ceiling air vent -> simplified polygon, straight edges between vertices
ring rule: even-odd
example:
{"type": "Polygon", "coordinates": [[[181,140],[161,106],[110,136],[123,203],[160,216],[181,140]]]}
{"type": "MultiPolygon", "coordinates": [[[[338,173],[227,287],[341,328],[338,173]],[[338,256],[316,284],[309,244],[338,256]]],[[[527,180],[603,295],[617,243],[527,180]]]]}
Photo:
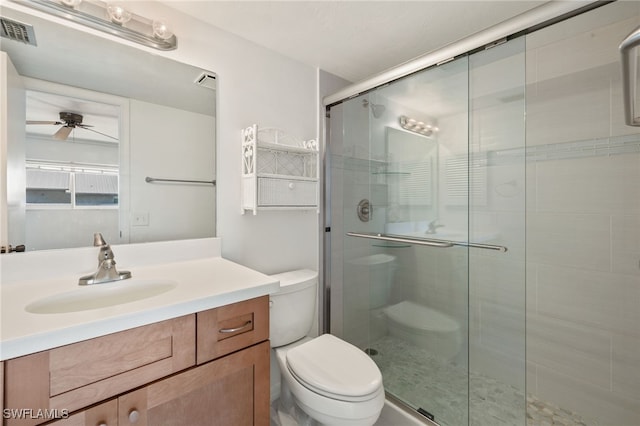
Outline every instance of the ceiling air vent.
{"type": "Polygon", "coordinates": [[[196,84],[200,86],[208,88],[214,90],[216,90],[216,78],[215,74],[206,72],[203,72],[203,73],[199,75],[195,81],[196,84]]]}
{"type": "Polygon", "coordinates": [[[1,31],[0,35],[5,38],[36,46],[36,42],[34,29],[32,25],[26,24],[3,17],[0,17],[1,31]]]}

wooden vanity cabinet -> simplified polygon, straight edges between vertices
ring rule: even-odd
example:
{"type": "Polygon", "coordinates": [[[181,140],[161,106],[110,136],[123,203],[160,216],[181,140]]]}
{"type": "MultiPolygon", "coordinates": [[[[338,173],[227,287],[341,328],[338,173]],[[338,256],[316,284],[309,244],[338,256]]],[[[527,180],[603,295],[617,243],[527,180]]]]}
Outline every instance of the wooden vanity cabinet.
{"type": "Polygon", "coordinates": [[[3,413],[4,407],[4,361],[0,361],[0,413],[3,413]]]}
{"type": "Polygon", "coordinates": [[[72,412],[89,406],[191,366],[195,365],[195,314],[181,317],[131,329],[5,361],[5,408],[30,410],[4,420],[6,425],[35,425],[51,419],[49,414],[42,414],[41,410],[72,412]]]}
{"type": "MultiPolygon", "coordinates": [[[[270,361],[268,295],[253,299],[93,339],[6,361],[0,367],[4,366],[4,408],[33,410],[29,414],[44,410],[68,417],[48,423],[57,426],[147,425],[152,426],[269,425],[269,377],[270,361]]],[[[43,424],[53,419],[24,416],[20,418],[4,418],[4,426],[43,424]]]]}
{"type": "Polygon", "coordinates": [[[134,391],[127,393],[107,402],[73,414],[69,418],[52,422],[51,426],[228,426],[269,426],[269,342],[262,343],[158,381],[134,391]]]}
{"type": "Polygon", "coordinates": [[[59,426],[116,426],[118,423],[118,402],[116,398],[108,401],[75,413],[66,418],[49,424],[59,426]]]}
{"type": "Polygon", "coordinates": [[[151,384],[118,398],[118,426],[214,426],[218,425],[223,426],[269,426],[269,342],[263,342],[251,347],[151,384]]]}

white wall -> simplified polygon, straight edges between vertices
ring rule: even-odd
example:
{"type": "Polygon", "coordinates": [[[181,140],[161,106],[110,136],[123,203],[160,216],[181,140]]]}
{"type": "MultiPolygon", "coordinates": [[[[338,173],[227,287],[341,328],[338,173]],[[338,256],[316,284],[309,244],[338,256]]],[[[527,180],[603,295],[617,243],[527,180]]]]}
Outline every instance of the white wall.
{"type": "Polygon", "coordinates": [[[22,81],[10,59],[4,52],[0,52],[0,93],[2,93],[2,102],[0,114],[0,200],[0,245],[8,245],[17,246],[25,243],[24,225],[25,215],[26,193],[20,188],[24,188],[26,179],[24,149],[25,130],[23,126],[9,126],[10,123],[21,123],[25,121],[25,90],[22,81]],[[17,143],[9,143],[9,141],[17,141],[17,143]]]}
{"type": "MultiPolygon", "coordinates": [[[[300,267],[318,268],[318,215],[314,212],[261,212],[256,216],[240,215],[240,129],[254,123],[280,128],[303,139],[318,138],[318,120],[317,73],[315,68],[302,64],[199,21],[156,1],[129,1],[129,5],[133,12],[150,17],[169,17],[178,39],[178,49],[170,52],[142,49],[215,72],[218,76],[217,101],[217,234],[223,241],[222,252],[224,257],[264,272],[272,273],[300,267]]],[[[4,1],[1,4],[33,14],[30,9],[4,1]]],[[[105,37],[109,36],[77,26],[77,28],[105,37]]],[[[41,14],[37,14],[47,19],[56,20],[41,14]]],[[[136,44],[123,42],[137,48],[136,44]]],[[[66,25],[74,25],[61,20],[66,25]]]]}
{"type": "Polygon", "coordinates": [[[266,273],[273,273],[295,268],[318,268],[318,238],[317,229],[318,215],[314,212],[261,212],[256,216],[240,214],[240,177],[241,169],[240,130],[254,122],[261,126],[277,127],[302,139],[317,138],[317,78],[315,69],[284,57],[225,32],[199,22],[177,12],[167,10],[159,3],[135,3],[145,7],[147,16],[167,14],[175,25],[175,32],[179,38],[179,49],[168,54],[176,59],[214,71],[218,76],[217,103],[217,146],[218,150],[217,169],[217,234],[223,240],[222,251],[225,257],[266,273]]]}
{"type": "Polygon", "coordinates": [[[215,186],[206,184],[146,183],[145,177],[172,179],[210,180],[215,178],[215,147],[214,143],[215,117],[165,106],[132,99],[130,103],[130,140],[128,156],[130,172],[127,179],[129,192],[129,242],[164,241],[178,239],[211,237],[215,235],[215,186]]]}

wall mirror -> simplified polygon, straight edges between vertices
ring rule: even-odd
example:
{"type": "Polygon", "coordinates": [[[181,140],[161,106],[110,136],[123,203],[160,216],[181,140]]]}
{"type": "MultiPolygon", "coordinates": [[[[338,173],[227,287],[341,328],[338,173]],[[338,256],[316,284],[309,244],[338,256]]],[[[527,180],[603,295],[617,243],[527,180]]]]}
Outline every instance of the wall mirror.
{"type": "Polygon", "coordinates": [[[101,232],[109,243],[118,244],[209,237],[215,236],[216,79],[214,73],[168,59],[4,7],[1,18],[33,26],[36,46],[4,38],[0,42],[0,47],[8,56],[8,68],[2,70],[9,82],[7,96],[7,197],[2,199],[9,245],[25,244],[27,250],[79,247],[92,245],[94,232],[101,232]]]}
{"type": "Polygon", "coordinates": [[[392,127],[386,127],[386,164],[375,172],[387,185],[388,208],[385,233],[424,237],[424,230],[428,228],[428,221],[437,218],[438,204],[438,145],[434,139],[392,127]]]}

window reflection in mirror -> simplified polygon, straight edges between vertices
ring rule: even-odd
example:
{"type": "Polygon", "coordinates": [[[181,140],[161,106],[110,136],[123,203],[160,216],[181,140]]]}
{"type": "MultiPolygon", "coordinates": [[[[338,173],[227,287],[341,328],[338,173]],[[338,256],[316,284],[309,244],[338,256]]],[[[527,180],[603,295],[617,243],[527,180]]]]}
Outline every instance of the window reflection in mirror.
{"type": "MultiPolygon", "coordinates": [[[[106,103],[103,95],[96,92],[81,90],[73,91],[82,98],[26,89],[25,171],[26,175],[25,244],[30,250],[40,249],[85,246],[88,232],[98,228],[107,241],[119,241],[119,208],[120,106],[106,103]],[[68,229],[65,233],[49,232],[53,229],[68,229]],[[69,223],[82,225],[67,228],[69,223]]],[[[65,92],[68,87],[40,81],[38,85],[45,90],[65,92]]],[[[24,79],[26,88],[31,80],[24,79]]],[[[120,103],[126,103],[126,99],[120,99],[120,103]]]]}

